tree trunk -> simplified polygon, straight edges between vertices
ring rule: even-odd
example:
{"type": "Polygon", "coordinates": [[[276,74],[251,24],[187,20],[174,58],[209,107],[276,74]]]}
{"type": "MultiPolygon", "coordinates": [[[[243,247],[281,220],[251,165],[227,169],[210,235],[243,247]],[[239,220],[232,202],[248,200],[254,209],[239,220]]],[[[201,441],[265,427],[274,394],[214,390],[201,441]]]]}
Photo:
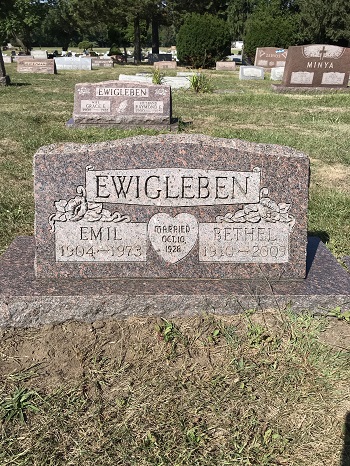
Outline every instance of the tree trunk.
{"type": "Polygon", "coordinates": [[[3,85],[7,86],[6,85],[10,84],[10,81],[9,76],[6,75],[5,67],[3,59],[1,47],[0,48],[0,86],[3,85]]]}
{"type": "Polygon", "coordinates": [[[141,60],[141,43],[140,24],[139,15],[136,15],[135,19],[134,20],[134,63],[136,64],[140,64],[141,60]]]}
{"type": "Polygon", "coordinates": [[[159,27],[158,18],[154,16],[153,18],[152,16],[152,53],[157,54],[159,54],[159,27]]]}

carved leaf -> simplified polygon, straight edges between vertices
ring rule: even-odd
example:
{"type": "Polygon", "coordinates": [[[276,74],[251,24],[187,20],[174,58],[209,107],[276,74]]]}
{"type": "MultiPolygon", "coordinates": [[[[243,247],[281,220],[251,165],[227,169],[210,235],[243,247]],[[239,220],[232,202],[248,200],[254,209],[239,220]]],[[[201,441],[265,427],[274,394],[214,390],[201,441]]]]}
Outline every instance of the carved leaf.
{"type": "Polygon", "coordinates": [[[278,204],[278,205],[280,213],[284,213],[283,214],[289,211],[291,204],[289,203],[282,203],[278,204]]]}

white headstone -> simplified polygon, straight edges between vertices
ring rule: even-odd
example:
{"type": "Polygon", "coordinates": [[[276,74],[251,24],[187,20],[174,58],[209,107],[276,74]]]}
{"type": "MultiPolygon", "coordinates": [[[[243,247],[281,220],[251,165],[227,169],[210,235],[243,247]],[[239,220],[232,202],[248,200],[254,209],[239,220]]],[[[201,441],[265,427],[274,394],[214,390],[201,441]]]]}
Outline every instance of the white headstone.
{"type": "Polygon", "coordinates": [[[239,79],[242,80],[249,80],[253,79],[262,80],[264,79],[264,68],[255,66],[241,66],[240,68],[239,75],[239,79]]]}

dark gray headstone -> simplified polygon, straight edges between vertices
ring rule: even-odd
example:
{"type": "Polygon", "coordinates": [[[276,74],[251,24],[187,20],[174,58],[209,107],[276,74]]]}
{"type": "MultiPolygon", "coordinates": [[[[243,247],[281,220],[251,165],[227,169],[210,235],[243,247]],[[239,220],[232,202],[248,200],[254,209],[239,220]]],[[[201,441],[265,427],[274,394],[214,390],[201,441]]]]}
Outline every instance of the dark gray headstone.
{"type": "Polygon", "coordinates": [[[148,63],[150,64],[154,64],[155,62],[164,61],[172,61],[172,57],[173,58],[171,53],[169,54],[161,54],[149,53],[148,56],[148,63]]]}

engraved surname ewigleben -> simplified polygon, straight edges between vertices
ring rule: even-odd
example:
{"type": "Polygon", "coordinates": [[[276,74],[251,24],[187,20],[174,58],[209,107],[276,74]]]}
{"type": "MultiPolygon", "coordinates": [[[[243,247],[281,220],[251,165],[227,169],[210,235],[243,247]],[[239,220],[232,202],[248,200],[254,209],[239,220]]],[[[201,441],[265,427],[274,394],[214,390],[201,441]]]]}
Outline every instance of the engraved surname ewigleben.
{"type": "Polygon", "coordinates": [[[55,250],[57,262],[146,262],[147,238],[147,223],[128,223],[108,224],[101,222],[92,222],[81,220],[78,222],[57,222],[55,226],[55,250]]]}
{"type": "Polygon", "coordinates": [[[237,204],[244,203],[258,203],[260,198],[260,169],[256,168],[250,172],[240,172],[224,170],[209,170],[174,168],[158,169],[110,170],[100,171],[87,168],[86,175],[86,184],[87,200],[91,202],[105,202],[119,204],[167,206],[187,206],[237,204]]]}
{"type": "Polygon", "coordinates": [[[134,88],[122,87],[118,88],[114,87],[97,87],[96,90],[96,96],[119,96],[142,97],[147,97],[149,96],[149,92],[148,88],[134,88]]]}

